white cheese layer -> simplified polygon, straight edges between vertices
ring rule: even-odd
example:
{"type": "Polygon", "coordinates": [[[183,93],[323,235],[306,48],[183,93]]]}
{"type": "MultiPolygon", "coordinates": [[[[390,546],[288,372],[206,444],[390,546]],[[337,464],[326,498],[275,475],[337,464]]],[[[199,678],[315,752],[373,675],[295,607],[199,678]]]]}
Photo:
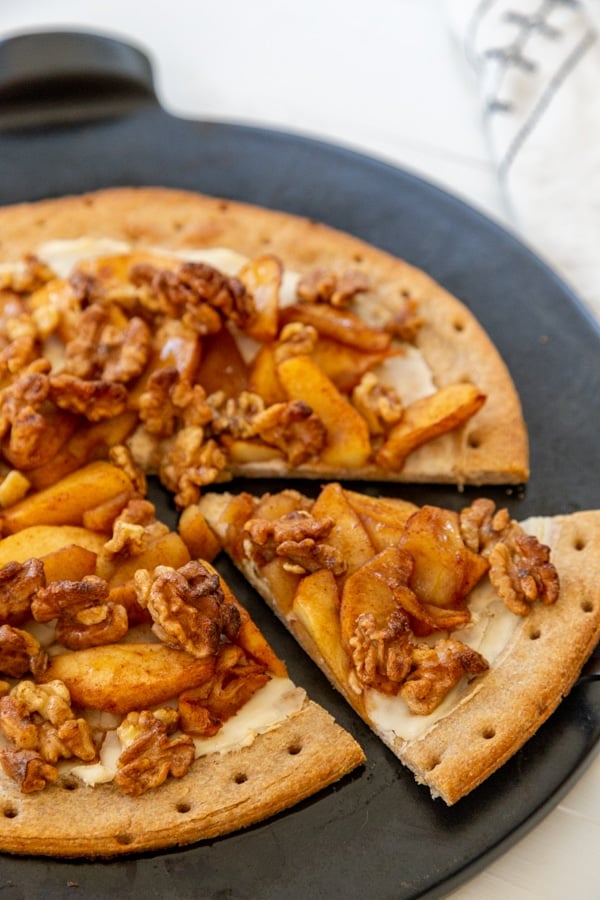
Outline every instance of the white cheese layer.
{"type": "MultiPolygon", "coordinates": [[[[210,738],[194,738],[196,759],[214,753],[224,753],[250,746],[257,736],[280,726],[285,720],[294,716],[301,710],[306,697],[304,690],[295,686],[288,678],[273,677],[232,717],[226,721],[218,733],[210,738]]],[[[88,764],[64,760],[60,765],[61,775],[71,774],[90,786],[112,781],[117,771],[117,764],[122,748],[116,730],[108,730],[103,741],[98,762],[88,764]]]]}
{"type": "MultiPolygon", "coordinates": [[[[499,660],[508,647],[522,619],[510,612],[497,595],[486,577],[472,592],[469,607],[472,612],[472,621],[465,627],[451,633],[451,637],[461,641],[480,653],[491,666],[499,660]]],[[[464,679],[452,689],[432,714],[425,716],[411,714],[401,696],[391,697],[374,690],[367,690],[364,697],[368,715],[376,728],[387,736],[390,743],[396,739],[409,740],[422,736],[438,721],[452,711],[469,690],[469,686],[464,679]]],[[[559,527],[552,518],[537,517],[522,521],[521,525],[527,533],[534,535],[542,543],[551,547],[556,543],[559,527]]]]}
{"type": "Polygon", "coordinates": [[[128,243],[107,238],[98,238],[82,237],[77,239],[67,240],[55,240],[46,242],[36,248],[35,255],[53,270],[59,278],[66,279],[77,264],[85,260],[106,256],[113,256],[131,253],[131,247],[128,243]]]}

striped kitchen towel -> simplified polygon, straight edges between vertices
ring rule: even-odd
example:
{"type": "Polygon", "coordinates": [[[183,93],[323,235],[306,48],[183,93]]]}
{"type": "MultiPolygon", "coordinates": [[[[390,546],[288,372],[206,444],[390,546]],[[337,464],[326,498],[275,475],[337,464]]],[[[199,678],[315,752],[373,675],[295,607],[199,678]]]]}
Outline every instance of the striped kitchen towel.
{"type": "Polygon", "coordinates": [[[491,149],[515,224],[524,239],[566,279],[600,322],[600,5],[600,0],[475,0],[446,0],[447,9],[467,62],[475,74],[491,149]]]}

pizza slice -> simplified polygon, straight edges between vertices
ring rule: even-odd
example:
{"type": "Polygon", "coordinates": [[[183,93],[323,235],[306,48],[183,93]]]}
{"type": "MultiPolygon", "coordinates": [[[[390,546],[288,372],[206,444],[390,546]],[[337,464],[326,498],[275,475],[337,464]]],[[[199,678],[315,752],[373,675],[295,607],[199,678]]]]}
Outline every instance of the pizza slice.
{"type": "Polygon", "coordinates": [[[517,522],[489,499],[479,498],[458,512],[428,505],[419,507],[400,499],[376,498],[329,482],[313,500],[292,489],[256,497],[249,494],[207,493],[199,503],[200,511],[230,557],[351,706],[423,784],[450,806],[480,784],[527,741],[567,694],[600,637],[600,511],[587,511],[517,522]]]}
{"type": "Polygon", "coordinates": [[[364,754],[353,738],[289,679],[285,666],[211,564],[199,557],[214,555],[215,545],[196,508],[188,508],[174,531],[158,520],[154,505],[145,498],[145,478],[121,452],[118,462],[96,461],[0,510],[0,743],[0,849],[6,853],[101,857],[187,844],[238,830],[282,811],[331,784],[362,763],[364,754]]]}
{"type": "Polygon", "coordinates": [[[204,485],[239,475],[274,477],[351,478],[456,484],[523,483],[529,474],[527,433],[515,385],[493,343],[468,308],[418,269],[349,235],[292,215],[178,191],[144,188],[110,190],[0,209],[0,295],[11,320],[0,323],[6,413],[3,419],[4,458],[39,487],[90,461],[112,443],[127,443],[138,465],[157,474],[181,508],[196,501],[204,485]],[[14,405],[25,398],[35,413],[38,432],[25,443],[22,432],[33,425],[15,418],[14,405]]]}

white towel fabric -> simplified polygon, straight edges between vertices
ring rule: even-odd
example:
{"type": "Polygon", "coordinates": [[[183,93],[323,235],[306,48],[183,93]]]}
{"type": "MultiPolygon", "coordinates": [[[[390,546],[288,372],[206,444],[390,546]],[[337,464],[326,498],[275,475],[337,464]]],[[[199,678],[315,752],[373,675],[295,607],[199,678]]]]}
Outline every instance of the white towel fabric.
{"type": "Polygon", "coordinates": [[[495,0],[446,0],[448,11],[467,60],[476,73],[491,148],[515,224],[526,242],[564,277],[600,322],[600,39],[597,26],[600,13],[600,0],[495,0]]]}

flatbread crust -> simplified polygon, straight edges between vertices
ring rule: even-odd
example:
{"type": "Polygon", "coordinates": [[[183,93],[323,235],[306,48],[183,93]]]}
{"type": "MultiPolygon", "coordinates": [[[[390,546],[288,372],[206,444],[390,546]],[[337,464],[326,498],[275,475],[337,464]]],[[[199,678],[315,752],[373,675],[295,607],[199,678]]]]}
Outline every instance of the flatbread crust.
{"type": "Polygon", "coordinates": [[[61,857],[110,857],[183,845],[223,835],[253,825],[317,793],[363,762],[365,756],[356,742],[317,704],[306,700],[300,711],[273,730],[257,736],[250,746],[221,754],[215,753],[198,759],[183,779],[170,779],[157,789],[133,798],[124,795],[113,785],[86,786],[73,776],[67,776],[36,794],[22,794],[16,785],[0,774],[0,848],[3,852],[61,857]]]}
{"type": "Polygon", "coordinates": [[[227,494],[209,494],[202,499],[203,512],[234,562],[334,686],[383,741],[413,773],[418,782],[428,786],[433,797],[440,797],[451,806],[479,785],[520,749],[552,713],[571,689],[587,659],[600,639],[600,511],[584,511],[552,517],[551,559],[559,574],[561,587],[558,601],[552,607],[536,603],[530,613],[518,622],[510,640],[488,671],[477,678],[458,704],[419,737],[405,740],[379,728],[370,718],[361,698],[331,670],[312,639],[295,617],[283,613],[278,599],[252,562],[239,556],[239,545],[233,553],[224,527],[219,525],[228,502],[227,494]]]}
{"type": "MultiPolygon", "coordinates": [[[[529,477],[528,437],[518,396],[509,373],[495,346],[469,310],[422,271],[356,238],[307,219],[252,206],[174,190],[147,187],[113,189],[82,195],[0,208],[0,254],[4,261],[14,261],[49,240],[85,237],[124,240],[136,248],[161,248],[173,250],[225,246],[252,258],[266,252],[279,256],[285,267],[303,274],[317,267],[342,272],[350,268],[367,272],[375,300],[396,309],[406,294],[417,300],[424,322],[416,341],[439,387],[469,380],[488,396],[484,405],[467,424],[412,451],[401,470],[383,470],[372,464],[351,471],[354,478],[416,482],[471,484],[519,484],[529,477]]],[[[344,478],[348,472],[318,464],[302,465],[298,471],[277,461],[244,464],[233,469],[234,474],[267,477],[294,475],[318,478],[344,478]]]]}

